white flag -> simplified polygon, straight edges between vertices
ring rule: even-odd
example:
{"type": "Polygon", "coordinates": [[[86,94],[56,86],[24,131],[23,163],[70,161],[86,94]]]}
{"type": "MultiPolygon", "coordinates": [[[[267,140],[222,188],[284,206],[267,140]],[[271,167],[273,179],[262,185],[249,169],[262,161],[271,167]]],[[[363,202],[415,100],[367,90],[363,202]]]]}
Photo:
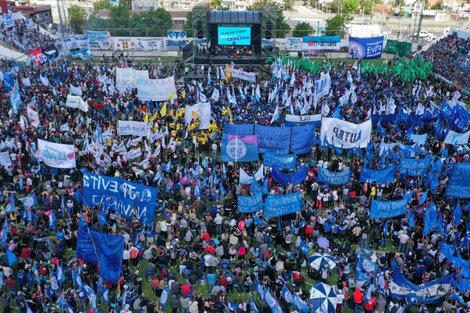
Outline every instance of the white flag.
{"type": "Polygon", "coordinates": [[[37,127],[35,128],[39,127],[40,123],[39,116],[38,112],[34,110],[30,107],[28,105],[27,110],[27,115],[30,122],[32,126],[37,127]]]}

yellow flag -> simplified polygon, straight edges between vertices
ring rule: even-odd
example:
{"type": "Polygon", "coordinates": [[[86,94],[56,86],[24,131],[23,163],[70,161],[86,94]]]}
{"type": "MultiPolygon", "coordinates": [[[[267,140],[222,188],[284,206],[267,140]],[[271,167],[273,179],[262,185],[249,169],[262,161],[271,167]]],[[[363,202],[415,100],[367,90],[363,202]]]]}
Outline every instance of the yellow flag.
{"type": "Polygon", "coordinates": [[[150,117],[149,120],[150,121],[152,122],[158,118],[158,112],[154,112],[156,113],[150,117]]]}
{"type": "Polygon", "coordinates": [[[186,94],[185,90],[182,90],[181,94],[181,98],[184,99],[186,98],[186,94]]]}
{"type": "Polygon", "coordinates": [[[178,118],[183,117],[185,112],[185,108],[179,108],[176,113],[176,118],[178,118]]]}
{"type": "Polygon", "coordinates": [[[160,115],[163,117],[166,116],[167,112],[167,104],[166,101],[160,111],[160,115]]]}
{"type": "Polygon", "coordinates": [[[168,97],[166,98],[170,101],[172,101],[174,97],[173,92],[174,91],[170,91],[168,97]]]}
{"type": "Polygon", "coordinates": [[[148,111],[145,112],[144,122],[146,123],[150,122],[149,121],[148,111]]]}

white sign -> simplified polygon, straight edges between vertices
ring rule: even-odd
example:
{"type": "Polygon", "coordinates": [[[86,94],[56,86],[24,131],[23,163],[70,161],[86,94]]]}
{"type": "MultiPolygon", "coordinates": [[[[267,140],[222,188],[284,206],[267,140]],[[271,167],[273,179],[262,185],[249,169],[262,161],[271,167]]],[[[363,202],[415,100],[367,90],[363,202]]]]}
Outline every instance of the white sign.
{"type": "Polygon", "coordinates": [[[83,34],[79,34],[81,35],[73,35],[68,37],[63,40],[65,48],[68,50],[77,49],[90,49],[90,41],[87,35],[83,34]]]}
{"type": "Polygon", "coordinates": [[[146,137],[150,136],[150,127],[147,123],[143,122],[135,121],[127,121],[119,120],[118,123],[118,133],[120,136],[124,136],[131,135],[141,137],[146,137]]]}
{"type": "Polygon", "coordinates": [[[35,128],[39,127],[40,123],[39,116],[38,112],[34,110],[28,106],[27,109],[27,114],[29,121],[30,122],[32,126],[37,127],[35,128]]]}
{"type": "Polygon", "coordinates": [[[365,122],[360,124],[356,124],[333,118],[323,118],[321,124],[321,139],[322,143],[326,140],[328,143],[340,148],[350,149],[358,147],[365,148],[370,141],[372,127],[372,123],[370,119],[365,122]]]}
{"type": "Polygon", "coordinates": [[[289,37],[287,37],[286,40],[286,50],[289,51],[301,51],[302,49],[303,38],[289,37]]]}
{"type": "Polygon", "coordinates": [[[455,145],[466,144],[469,142],[470,134],[470,130],[465,133],[458,133],[451,130],[450,129],[443,143],[455,145]]]}
{"type": "Polygon", "coordinates": [[[118,51],[135,50],[148,51],[163,50],[165,47],[165,39],[160,37],[113,37],[112,39],[114,51],[118,51]]]}
{"type": "Polygon", "coordinates": [[[137,88],[137,95],[140,101],[163,101],[167,100],[171,96],[176,98],[176,90],[175,81],[173,76],[162,79],[149,79],[145,81],[140,82],[137,88]]]}
{"type": "Polygon", "coordinates": [[[199,125],[199,129],[208,129],[210,124],[211,116],[211,107],[209,102],[201,102],[192,106],[186,105],[185,110],[185,121],[188,125],[191,122],[193,113],[194,112],[198,114],[200,123],[199,125]]]}
{"type": "Polygon", "coordinates": [[[256,81],[256,73],[252,73],[243,71],[242,70],[232,69],[232,74],[233,78],[237,78],[238,79],[247,81],[255,83],[256,81]]]}
{"type": "Polygon", "coordinates": [[[107,31],[87,31],[86,34],[89,39],[90,47],[93,50],[106,50],[110,49],[111,45],[111,36],[109,32],[107,31]]]}
{"type": "Polygon", "coordinates": [[[321,121],[321,114],[309,115],[297,116],[299,115],[293,115],[287,114],[285,119],[286,121],[287,122],[299,124],[300,123],[306,123],[304,124],[319,122],[321,121]]]}
{"type": "Polygon", "coordinates": [[[74,147],[73,145],[70,145],[54,143],[38,139],[38,151],[37,156],[48,166],[58,168],[76,168],[76,161],[74,147]]]}
{"type": "Polygon", "coordinates": [[[146,81],[149,80],[149,74],[148,70],[137,70],[130,68],[116,68],[116,88],[120,91],[124,91],[130,88],[134,88],[146,81]]]}
{"type": "Polygon", "coordinates": [[[66,106],[72,108],[77,108],[84,112],[88,112],[88,103],[83,100],[82,99],[82,98],[78,96],[68,95],[67,98],[66,102],[66,106]]]}
{"type": "Polygon", "coordinates": [[[0,165],[5,167],[9,167],[12,164],[9,152],[8,151],[6,152],[1,152],[0,155],[0,165]]]}
{"type": "Polygon", "coordinates": [[[9,28],[14,27],[15,23],[14,21],[13,14],[11,13],[7,14],[3,14],[3,21],[4,29],[8,29],[9,28]]]}

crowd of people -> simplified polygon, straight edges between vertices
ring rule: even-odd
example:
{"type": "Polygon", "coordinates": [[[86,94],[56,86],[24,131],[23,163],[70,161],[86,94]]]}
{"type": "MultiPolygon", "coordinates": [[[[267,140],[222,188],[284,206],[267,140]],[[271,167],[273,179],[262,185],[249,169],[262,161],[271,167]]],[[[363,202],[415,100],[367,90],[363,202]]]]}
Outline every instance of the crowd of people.
{"type": "MultiPolygon", "coordinates": [[[[34,312],[228,312],[305,312],[304,303],[310,312],[410,312],[414,304],[410,299],[398,299],[389,291],[393,274],[399,272],[417,286],[451,274],[459,280],[461,266],[452,263],[439,252],[445,243],[454,246],[466,262],[470,259],[468,242],[469,208],[466,199],[460,200],[463,213],[454,218],[457,200],[443,196],[452,164],[469,161],[468,145],[447,145],[435,131],[436,120],[431,118],[414,126],[414,133],[428,134],[427,141],[412,152],[413,158],[442,157],[443,169],[433,192],[422,178],[395,175],[394,183],[380,184],[359,181],[362,168],[381,169],[405,156],[399,146],[382,156],[381,143],[400,143],[410,146],[407,123],[381,123],[382,129],[374,131],[368,148],[348,152],[316,142],[306,155],[298,156],[297,165],[308,165],[308,179],[296,185],[281,185],[273,178],[269,167],[265,167],[261,181],[246,185],[240,183],[241,172],[254,174],[263,162],[223,163],[220,157],[222,132],[227,123],[284,126],[286,114],[334,116],[339,110],[343,120],[355,123],[366,121],[373,115],[392,115],[400,111],[413,119],[438,109],[444,102],[453,100],[456,89],[431,76],[425,81],[406,83],[389,74],[361,73],[361,62],[350,64],[321,60],[323,72],[331,75],[330,93],[313,105],[314,82],[320,74],[299,71],[277,60],[271,65],[235,67],[260,74],[256,83],[230,78],[230,67],[198,67],[205,78],[191,79],[189,70],[177,84],[177,95],[164,102],[140,101],[135,88],[118,91],[115,85],[116,67],[129,65],[122,58],[118,64],[77,64],[62,60],[42,65],[2,63],[2,81],[8,72],[19,84],[22,103],[16,115],[11,107],[4,80],[1,85],[0,152],[8,151],[12,165],[0,166],[2,217],[0,279],[2,287],[0,298],[3,311],[34,312]],[[145,226],[135,218],[129,220],[110,210],[101,224],[97,207],[87,207],[82,200],[82,170],[158,187],[157,213],[151,226],[145,226]],[[125,242],[121,277],[116,285],[100,279],[96,266],[75,258],[79,224],[85,222],[91,228],[107,234],[123,235],[125,242]],[[267,194],[302,193],[302,210],[276,219],[263,217],[262,211],[245,214],[237,210],[237,197],[255,193],[255,184],[267,194]],[[36,157],[37,139],[76,146],[77,168],[61,169],[47,166],[36,157]],[[408,211],[413,213],[386,219],[369,219],[370,204],[373,199],[386,201],[399,199],[410,196],[408,211]],[[198,130],[197,115],[186,124],[183,108],[201,101],[203,96],[211,101],[212,119],[208,130],[198,130]],[[118,120],[148,121],[154,135],[141,140],[117,135],[118,120]],[[309,300],[311,288],[318,280],[333,287],[336,305],[332,311],[309,300]],[[350,183],[340,186],[323,185],[317,177],[321,167],[337,172],[349,167],[352,171],[350,183]],[[86,112],[64,106],[71,86],[78,86],[89,108],[86,112]],[[433,202],[436,206],[443,223],[424,235],[426,212],[433,202]],[[312,266],[310,257],[314,252],[327,253],[335,258],[335,264],[324,263],[318,268],[312,266]],[[365,258],[375,265],[375,270],[359,278],[360,263],[365,258]],[[38,112],[39,126],[35,127],[27,115],[27,106],[38,112]],[[338,109],[340,99],[348,90],[355,94],[356,100],[350,99],[338,109]],[[38,201],[29,210],[21,200],[34,194],[38,201]],[[126,150],[141,148],[142,157],[128,159],[126,150]],[[297,301],[286,300],[285,287],[297,301]],[[210,97],[217,88],[221,97],[210,97]],[[274,298],[277,304],[272,306],[267,297],[274,298]],[[279,118],[274,118],[276,106],[280,111],[279,118]],[[58,220],[52,227],[51,215],[58,220]]],[[[425,53],[440,74],[460,75],[458,71],[450,71],[456,53],[468,52],[469,43],[450,36],[425,53]]],[[[433,305],[418,303],[418,312],[469,312],[470,306],[469,289],[454,287],[433,305]]],[[[184,69],[158,64],[135,65],[136,69],[149,71],[150,78],[161,78],[184,69]]],[[[458,100],[467,104],[469,99],[462,93],[458,100]]]]}

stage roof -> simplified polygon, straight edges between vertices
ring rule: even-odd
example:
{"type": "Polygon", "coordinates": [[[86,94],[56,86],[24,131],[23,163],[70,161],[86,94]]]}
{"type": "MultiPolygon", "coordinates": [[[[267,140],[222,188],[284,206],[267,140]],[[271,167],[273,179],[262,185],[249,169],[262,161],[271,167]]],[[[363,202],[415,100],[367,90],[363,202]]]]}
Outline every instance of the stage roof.
{"type": "Polygon", "coordinates": [[[261,24],[262,14],[257,11],[208,11],[207,14],[207,20],[208,24],[261,24]]]}

